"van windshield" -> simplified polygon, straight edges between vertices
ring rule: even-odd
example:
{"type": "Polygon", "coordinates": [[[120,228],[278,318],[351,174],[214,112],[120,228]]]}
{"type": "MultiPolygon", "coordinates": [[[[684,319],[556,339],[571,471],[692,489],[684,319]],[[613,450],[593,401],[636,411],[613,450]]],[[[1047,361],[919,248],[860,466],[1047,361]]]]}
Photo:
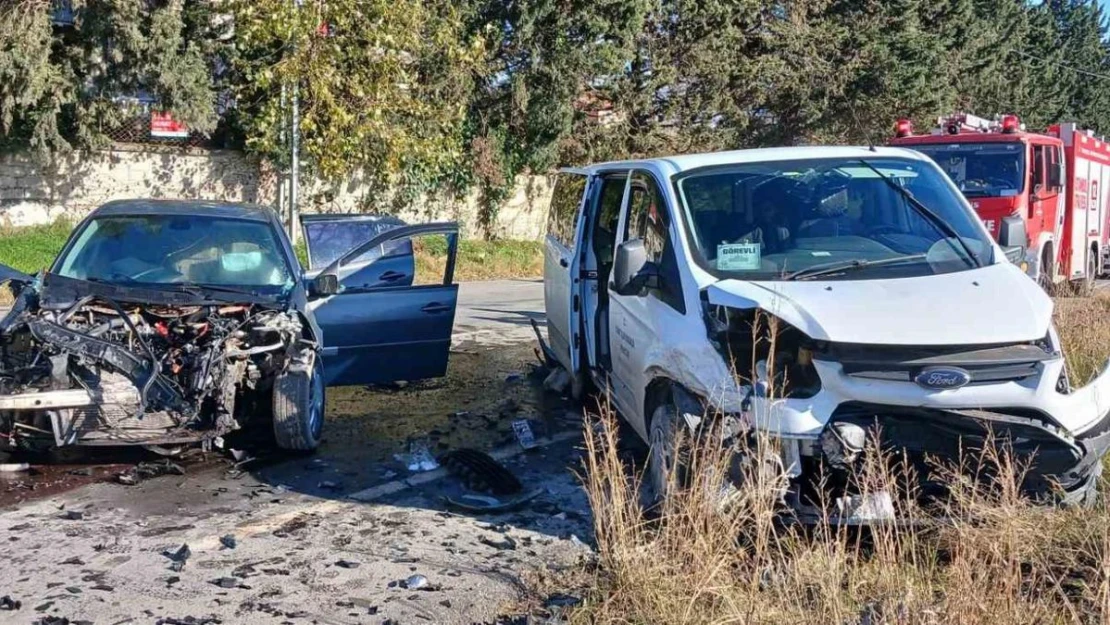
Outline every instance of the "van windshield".
{"type": "Polygon", "coordinates": [[[967,270],[990,261],[993,248],[973,213],[932,162],[914,159],[889,158],[800,160],[743,164],[687,171],[675,178],[676,189],[701,265],[719,277],[733,277],[754,280],[818,279],[823,280],[911,277],[967,270]]]}

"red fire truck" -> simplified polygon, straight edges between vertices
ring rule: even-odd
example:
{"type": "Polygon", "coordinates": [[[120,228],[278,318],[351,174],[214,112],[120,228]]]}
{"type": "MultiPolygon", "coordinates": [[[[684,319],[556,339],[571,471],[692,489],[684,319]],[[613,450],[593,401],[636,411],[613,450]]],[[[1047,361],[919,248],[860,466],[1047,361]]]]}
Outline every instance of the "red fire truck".
{"type": "Polygon", "coordinates": [[[937,127],[928,134],[914,134],[909,120],[898,120],[891,144],[918,150],[933,159],[958,186],[993,235],[1037,281],[1046,286],[1064,281],[1091,282],[1099,275],[1110,271],[1110,213],[1103,192],[1110,183],[1110,144],[1069,122],[1053,125],[1043,133],[1027,132],[1016,115],[1004,115],[990,121],[967,113],[939,118],[937,127]]]}

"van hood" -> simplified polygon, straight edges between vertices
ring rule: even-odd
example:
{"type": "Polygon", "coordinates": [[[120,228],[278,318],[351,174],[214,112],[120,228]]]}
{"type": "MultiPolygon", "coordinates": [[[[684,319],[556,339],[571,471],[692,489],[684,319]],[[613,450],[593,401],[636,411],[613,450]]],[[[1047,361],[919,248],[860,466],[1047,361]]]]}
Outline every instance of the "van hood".
{"type": "Polygon", "coordinates": [[[1002,263],[963,272],[900,279],[754,282],[730,279],[720,281],[707,287],[708,301],[713,304],[744,309],[760,308],[797,328],[813,339],[847,343],[894,345],[959,345],[1012,343],[1038,340],[1045,337],[1050,327],[1053,307],[1052,301],[1035,282],[1010,263],[1002,263]]]}

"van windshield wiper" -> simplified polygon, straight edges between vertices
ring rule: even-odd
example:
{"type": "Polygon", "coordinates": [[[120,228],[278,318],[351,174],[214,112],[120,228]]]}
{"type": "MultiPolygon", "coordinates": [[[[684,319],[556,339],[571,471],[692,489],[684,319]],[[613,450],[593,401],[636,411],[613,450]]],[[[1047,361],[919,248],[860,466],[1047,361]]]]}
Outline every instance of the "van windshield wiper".
{"type": "Polygon", "coordinates": [[[927,255],[924,253],[873,260],[866,260],[856,259],[848,261],[839,261],[815,265],[786,274],[783,279],[788,281],[793,280],[802,280],[832,274],[855,270],[922,260],[926,259],[927,255]]]}
{"type": "Polygon", "coordinates": [[[921,202],[909,191],[882,172],[866,159],[858,159],[858,161],[872,171],[890,187],[897,192],[923,217],[942,233],[951,247],[958,252],[962,252],[961,258],[970,264],[973,268],[982,266],[980,260],[954,228],[932,210],[921,202]]]}

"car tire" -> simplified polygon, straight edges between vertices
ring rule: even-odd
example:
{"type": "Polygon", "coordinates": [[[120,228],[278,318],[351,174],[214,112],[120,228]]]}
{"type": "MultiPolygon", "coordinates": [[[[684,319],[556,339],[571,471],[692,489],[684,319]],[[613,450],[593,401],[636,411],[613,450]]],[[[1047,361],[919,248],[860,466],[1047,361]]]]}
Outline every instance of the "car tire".
{"type": "Polygon", "coordinates": [[[668,398],[654,409],[649,426],[649,444],[646,474],[643,479],[644,489],[644,505],[649,508],[660,507],[672,488],[683,488],[686,484],[686,462],[682,456],[682,451],[678,448],[680,428],[680,416],[672,401],[668,398]]]}
{"type": "Polygon", "coordinates": [[[302,452],[312,452],[318,447],[322,432],[325,401],[325,386],[319,358],[315,358],[312,366],[298,365],[292,366],[276,377],[273,388],[273,431],[277,447],[284,450],[302,452]]]}

